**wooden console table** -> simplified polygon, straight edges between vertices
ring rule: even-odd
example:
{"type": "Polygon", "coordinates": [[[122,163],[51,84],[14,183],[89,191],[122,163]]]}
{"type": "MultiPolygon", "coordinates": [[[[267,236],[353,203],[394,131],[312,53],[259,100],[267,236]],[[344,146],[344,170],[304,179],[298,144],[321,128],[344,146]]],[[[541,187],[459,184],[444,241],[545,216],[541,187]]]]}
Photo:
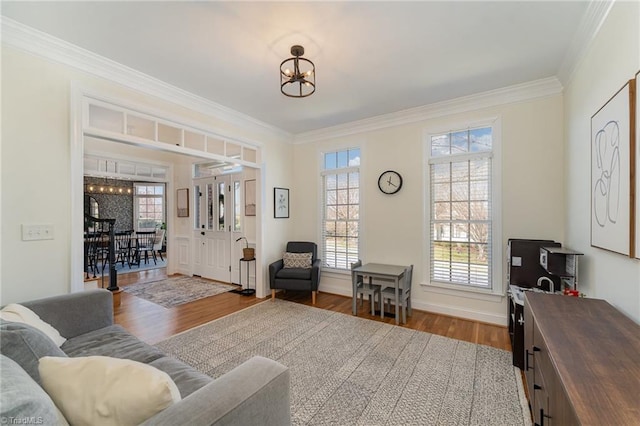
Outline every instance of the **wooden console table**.
{"type": "Polygon", "coordinates": [[[541,426],[554,425],[638,425],[640,418],[640,326],[603,300],[526,292],[524,309],[525,343],[525,374],[534,423],[541,426]]]}

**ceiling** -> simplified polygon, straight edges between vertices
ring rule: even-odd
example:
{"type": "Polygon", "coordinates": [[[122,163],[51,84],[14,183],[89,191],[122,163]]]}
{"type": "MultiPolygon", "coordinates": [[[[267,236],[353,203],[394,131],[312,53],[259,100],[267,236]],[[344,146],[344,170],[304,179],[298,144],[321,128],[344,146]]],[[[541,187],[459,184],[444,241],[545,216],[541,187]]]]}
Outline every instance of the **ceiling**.
{"type": "Polygon", "coordinates": [[[353,2],[248,2],[242,1],[212,2],[54,2],[12,2],[2,1],[2,15],[93,52],[182,89],[291,133],[296,134],[521,83],[557,75],[588,6],[586,1],[543,1],[353,2]],[[316,64],[316,94],[302,99],[284,97],[279,91],[279,64],[290,55],[290,47],[296,43],[305,47],[305,56],[316,64]]]}

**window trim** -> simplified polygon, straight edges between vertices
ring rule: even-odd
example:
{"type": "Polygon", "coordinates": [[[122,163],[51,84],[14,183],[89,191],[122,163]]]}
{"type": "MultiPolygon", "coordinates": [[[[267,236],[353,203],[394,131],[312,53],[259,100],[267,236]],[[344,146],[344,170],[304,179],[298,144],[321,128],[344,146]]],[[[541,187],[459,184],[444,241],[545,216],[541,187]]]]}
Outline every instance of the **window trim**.
{"type": "MultiPolygon", "coordinates": [[[[134,230],[138,233],[140,230],[138,221],[139,211],[139,205],[137,201],[140,198],[161,198],[162,202],[163,216],[162,223],[167,223],[167,183],[163,182],[134,182],[133,185],[133,212],[134,216],[133,220],[134,230]],[[138,194],[136,188],[139,186],[162,186],[164,187],[162,195],[158,195],[138,194]]],[[[142,229],[148,229],[147,227],[142,229]]]]}
{"type": "MultiPolygon", "coordinates": [[[[344,269],[325,266],[324,237],[324,213],[325,203],[324,180],[326,175],[341,173],[346,173],[359,172],[359,205],[358,227],[361,229],[363,215],[363,189],[362,185],[363,169],[362,164],[363,152],[362,147],[355,145],[333,147],[319,152],[318,161],[318,188],[319,224],[318,230],[319,252],[319,256],[322,260],[321,269],[328,273],[334,273],[340,275],[350,274],[350,266],[344,269]],[[338,169],[324,169],[324,160],[325,154],[358,149],[360,152],[360,164],[357,166],[349,166],[338,169]]],[[[363,238],[359,231],[358,240],[358,257],[362,259],[363,238]]]]}
{"type": "Polygon", "coordinates": [[[491,118],[462,122],[454,122],[446,128],[425,129],[423,141],[423,180],[424,184],[423,193],[424,198],[423,209],[423,248],[424,252],[423,261],[423,274],[422,285],[444,294],[475,294],[482,299],[481,295],[494,296],[504,296],[506,291],[504,273],[502,221],[502,116],[491,117],[491,118]],[[431,184],[431,164],[440,162],[461,161],[479,157],[479,156],[491,158],[492,168],[491,184],[492,202],[491,210],[492,214],[492,247],[491,256],[492,260],[491,271],[492,280],[489,288],[431,280],[431,196],[430,192],[431,184]],[[465,129],[471,129],[481,127],[492,127],[492,150],[482,153],[466,153],[432,158],[430,149],[431,137],[437,135],[465,129]]]}

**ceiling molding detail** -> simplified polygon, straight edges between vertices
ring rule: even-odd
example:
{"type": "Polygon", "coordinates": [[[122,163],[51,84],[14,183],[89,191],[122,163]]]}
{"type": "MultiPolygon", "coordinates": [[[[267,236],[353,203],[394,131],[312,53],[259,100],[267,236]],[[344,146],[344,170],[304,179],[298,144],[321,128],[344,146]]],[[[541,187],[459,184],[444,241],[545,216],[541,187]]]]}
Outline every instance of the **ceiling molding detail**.
{"type": "Polygon", "coordinates": [[[585,55],[589,47],[597,35],[602,25],[606,19],[615,1],[616,0],[608,0],[604,1],[590,1],[579,26],[571,42],[560,67],[557,74],[560,81],[565,87],[569,83],[577,66],[585,55]]]}
{"type": "Polygon", "coordinates": [[[13,48],[59,63],[72,67],[87,73],[125,86],[133,89],[211,116],[229,123],[263,134],[267,134],[291,142],[293,135],[281,129],[224,106],[181,89],[87,50],[54,37],[46,33],[34,29],[2,15],[0,22],[2,29],[2,43],[13,48]]]}
{"type": "Polygon", "coordinates": [[[559,80],[555,77],[542,79],[449,100],[365,119],[332,127],[296,134],[294,138],[294,143],[308,143],[396,126],[408,124],[435,118],[472,111],[479,109],[551,96],[561,93],[563,88],[559,80]]]}

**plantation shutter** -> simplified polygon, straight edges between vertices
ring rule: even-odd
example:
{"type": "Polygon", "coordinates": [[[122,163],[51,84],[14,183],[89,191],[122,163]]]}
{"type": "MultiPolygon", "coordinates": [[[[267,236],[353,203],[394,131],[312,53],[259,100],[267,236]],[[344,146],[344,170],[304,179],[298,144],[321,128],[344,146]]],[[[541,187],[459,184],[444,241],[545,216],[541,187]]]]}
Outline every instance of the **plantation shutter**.
{"type": "Polygon", "coordinates": [[[475,153],[451,154],[453,143],[448,152],[446,147],[450,140],[456,140],[453,136],[445,135],[432,138],[432,152],[438,150],[436,154],[429,161],[430,189],[430,271],[431,281],[485,288],[492,288],[492,154],[490,150],[475,153]]]}
{"type": "Polygon", "coordinates": [[[360,175],[357,166],[322,172],[322,229],[323,255],[322,259],[325,267],[340,269],[350,269],[350,263],[358,261],[359,251],[359,201],[360,197],[359,188],[360,175]]]}

